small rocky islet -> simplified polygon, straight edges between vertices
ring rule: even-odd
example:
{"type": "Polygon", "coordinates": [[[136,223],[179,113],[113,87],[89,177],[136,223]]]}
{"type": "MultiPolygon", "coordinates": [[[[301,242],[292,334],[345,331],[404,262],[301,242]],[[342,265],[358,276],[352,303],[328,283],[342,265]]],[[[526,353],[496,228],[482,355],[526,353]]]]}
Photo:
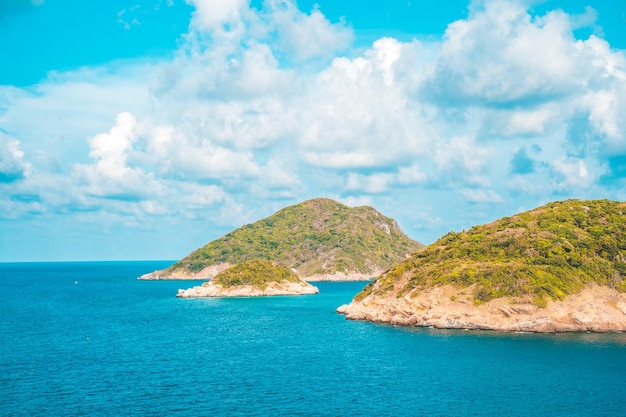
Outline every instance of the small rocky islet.
{"type": "Polygon", "coordinates": [[[182,289],[178,291],[177,297],[186,298],[211,297],[241,297],[264,296],[293,295],[315,294],[319,292],[318,288],[302,280],[288,268],[272,261],[255,259],[240,263],[219,273],[211,280],[200,285],[184,290],[182,289]]]}

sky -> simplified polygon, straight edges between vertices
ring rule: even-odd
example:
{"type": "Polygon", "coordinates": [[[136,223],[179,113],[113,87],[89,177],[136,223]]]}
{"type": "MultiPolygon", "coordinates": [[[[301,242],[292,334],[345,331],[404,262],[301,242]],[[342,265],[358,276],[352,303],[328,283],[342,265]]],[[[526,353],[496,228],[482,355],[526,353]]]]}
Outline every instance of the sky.
{"type": "Polygon", "coordinates": [[[364,1],[330,0],[110,0],[102,3],[79,0],[1,0],[0,13],[0,262],[176,259],[242,225],[264,218],[284,207],[317,197],[331,198],[351,206],[370,205],[391,218],[412,238],[428,245],[450,230],[460,231],[554,201],[575,198],[626,201],[626,0],[451,0],[444,2],[416,0],[364,1]]]}

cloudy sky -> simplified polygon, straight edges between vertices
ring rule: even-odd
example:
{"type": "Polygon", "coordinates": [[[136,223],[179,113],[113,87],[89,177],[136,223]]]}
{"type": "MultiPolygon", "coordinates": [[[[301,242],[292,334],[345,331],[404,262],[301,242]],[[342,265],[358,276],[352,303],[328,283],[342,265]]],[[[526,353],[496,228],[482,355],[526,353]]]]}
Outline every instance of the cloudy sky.
{"type": "Polygon", "coordinates": [[[267,0],[114,0],[93,3],[82,0],[10,0],[0,2],[0,261],[176,259],[233,229],[267,216],[281,208],[314,197],[330,197],[352,206],[368,204],[396,220],[410,237],[428,244],[452,229],[458,231],[555,200],[572,198],[626,200],[626,1],[451,0],[434,7],[432,1],[267,0]]]}

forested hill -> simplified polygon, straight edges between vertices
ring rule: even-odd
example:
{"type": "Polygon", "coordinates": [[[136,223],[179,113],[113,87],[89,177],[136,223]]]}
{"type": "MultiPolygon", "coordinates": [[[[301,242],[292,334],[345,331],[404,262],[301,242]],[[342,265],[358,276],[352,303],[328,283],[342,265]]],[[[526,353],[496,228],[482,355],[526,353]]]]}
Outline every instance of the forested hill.
{"type": "Polygon", "coordinates": [[[475,304],[506,296],[531,298],[536,306],[544,306],[549,299],[560,300],[570,294],[578,293],[588,284],[593,283],[626,292],[626,203],[603,200],[586,201],[569,200],[553,203],[459,233],[451,232],[382,275],[355,297],[355,302],[370,295],[383,296],[387,293],[394,297],[406,294],[415,294],[421,290],[451,284],[460,288],[473,286],[472,293],[475,304]]]}
{"type": "Polygon", "coordinates": [[[377,274],[405,259],[423,245],[407,237],[394,220],[383,215],[371,207],[349,207],[332,200],[319,198],[287,207],[264,219],[237,229],[193,252],[164,271],[158,271],[163,277],[197,273],[212,265],[227,264],[234,265],[250,259],[263,259],[278,262],[297,271],[300,277],[340,273],[377,274]]]}

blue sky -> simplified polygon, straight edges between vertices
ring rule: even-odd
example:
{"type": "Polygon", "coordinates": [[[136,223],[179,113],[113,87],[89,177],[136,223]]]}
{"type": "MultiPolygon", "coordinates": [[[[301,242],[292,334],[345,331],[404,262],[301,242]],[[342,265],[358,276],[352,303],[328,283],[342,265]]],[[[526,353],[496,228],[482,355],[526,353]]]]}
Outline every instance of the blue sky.
{"type": "Polygon", "coordinates": [[[347,2],[343,1],[148,0],[93,2],[74,0],[11,0],[0,2],[0,144],[0,261],[176,259],[233,229],[266,216],[283,207],[316,197],[330,197],[351,205],[371,205],[392,218],[413,238],[429,244],[450,230],[461,230],[552,201],[570,198],[626,200],[626,1],[541,1],[519,0],[347,2]]]}

